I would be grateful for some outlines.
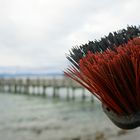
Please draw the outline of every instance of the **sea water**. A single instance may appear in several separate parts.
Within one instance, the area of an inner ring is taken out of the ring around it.
[[[0,140],[71,140],[78,139],[76,140],[85,139],[83,140],[90,139],[98,131],[104,131],[106,130],[113,131],[111,128],[116,129],[107,117],[106,117],[101,108],[100,103],[95,100],[93,104],[89,101],[84,102],[80,101],[71,101],[73,100],[68,101],[63,99],[54,99],[49,97],[35,96],[31,96],[18,94],[4,93],[0,93]]]

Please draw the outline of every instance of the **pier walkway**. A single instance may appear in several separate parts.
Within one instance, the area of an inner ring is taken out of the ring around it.
[[[65,89],[66,98],[69,100],[70,99],[75,99],[76,90],[79,89],[81,90],[81,94],[82,100],[84,100],[86,99],[85,88],[84,89],[81,85],[74,81],[66,77],[60,78],[55,78],[57,77],[51,78],[27,78],[23,77],[25,78],[0,78],[0,91],[3,92],[16,93],[20,93],[32,95],[38,95],[47,96],[47,89],[50,88],[52,89],[52,97],[54,97],[55,98],[60,96],[59,90],[63,88],[64,89]],[[93,97],[91,94],[91,101],[93,101]],[[70,96],[70,91],[72,92],[72,96]]]

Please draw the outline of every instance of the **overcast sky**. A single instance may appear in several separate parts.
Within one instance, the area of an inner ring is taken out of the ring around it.
[[[140,0],[0,0],[0,66],[4,66],[38,68],[43,68],[47,71],[60,71],[64,69],[67,65],[67,61],[65,55],[71,48],[73,46],[79,45],[87,42],[90,40],[98,39],[103,36],[107,34],[111,31],[117,30],[121,28],[125,28],[128,24],[131,25],[139,25],[140,21]]]

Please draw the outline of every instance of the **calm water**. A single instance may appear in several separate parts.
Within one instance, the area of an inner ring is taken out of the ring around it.
[[[86,140],[84,137],[90,137],[90,135],[94,135],[95,131],[102,131],[116,129],[116,128],[106,117],[102,111],[99,104],[96,102],[93,104],[89,102],[82,103],[81,101],[70,101],[68,102],[64,100],[55,99],[47,98],[22,95],[14,94],[10,94],[0,93],[0,140],[66,140],[78,138],[82,138]]]

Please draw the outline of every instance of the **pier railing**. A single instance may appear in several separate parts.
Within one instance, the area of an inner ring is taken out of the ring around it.
[[[38,95],[47,96],[47,92],[46,92],[48,88],[51,88],[52,90],[52,97],[57,97],[61,96],[61,93],[59,93],[59,90],[63,88],[67,89],[65,91],[66,97],[68,100],[71,99],[75,99],[75,92],[78,88],[79,89],[81,90],[81,94],[82,100],[85,100],[86,98],[85,90],[81,85],[74,81],[66,77],[59,78],[53,77],[55,78],[0,78],[0,91],[3,92],[16,93],[20,93],[32,95]],[[70,89],[72,93],[72,96],[70,96]],[[93,101],[93,96],[91,96],[91,101]]]

